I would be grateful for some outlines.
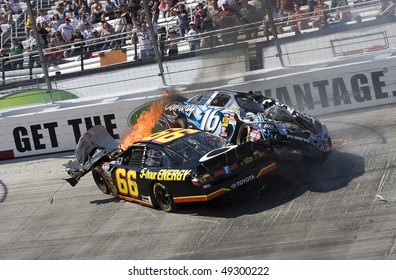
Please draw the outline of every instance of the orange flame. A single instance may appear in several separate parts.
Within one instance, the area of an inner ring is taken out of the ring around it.
[[[170,91],[166,91],[158,102],[151,104],[148,111],[143,112],[139,117],[136,124],[132,128],[127,136],[122,139],[119,145],[119,148],[124,150],[130,146],[135,142],[144,138],[152,134],[152,130],[156,124],[163,114],[165,105],[170,102],[178,95],[174,92]]]

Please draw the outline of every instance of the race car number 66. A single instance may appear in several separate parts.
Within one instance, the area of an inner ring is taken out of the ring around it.
[[[269,267],[223,267],[221,271],[221,274],[228,275],[262,275],[269,276]]]

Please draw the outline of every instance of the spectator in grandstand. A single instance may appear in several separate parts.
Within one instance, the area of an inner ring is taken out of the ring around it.
[[[0,7],[0,24],[11,24],[13,23],[12,12],[8,6],[7,4],[2,4]]]
[[[62,23],[58,14],[54,14],[51,19],[50,24],[49,22],[49,26],[51,29],[51,34],[53,34],[57,31],[59,27]]]
[[[86,53],[90,55],[93,52],[101,50],[102,46],[103,46],[102,39],[101,37],[100,39],[100,34],[98,30],[94,29],[91,35],[85,38],[86,48]]]
[[[347,22],[352,20],[352,14],[348,5],[347,0],[339,0],[339,2],[336,9],[336,14],[334,18],[335,19],[330,19],[330,21],[337,21],[343,23]]]
[[[294,11],[294,0],[277,0],[277,7],[280,13],[285,16],[291,15]]]
[[[83,3],[80,8],[77,15],[77,19],[80,19],[81,20],[83,16],[84,15],[91,20],[90,9],[89,9],[87,4],[85,3]]]
[[[46,48],[47,48],[49,44],[50,34],[43,26],[41,23],[38,23],[36,24],[37,30],[38,35],[42,37],[43,41],[43,47]]]
[[[75,27],[75,28],[80,30],[82,33],[86,29],[86,25],[87,23],[89,27],[90,26],[92,25],[90,20],[86,15],[82,15],[82,18],[80,20],[76,19],[78,22],[76,26]]]
[[[294,11],[289,18],[289,25],[291,25],[290,30],[296,34],[300,34],[302,29],[303,30],[304,30],[309,28],[308,21],[308,15],[304,12],[301,11],[300,6],[301,5],[295,4],[294,5]]]
[[[140,52],[140,59],[143,60],[150,58],[154,56],[152,43],[153,35],[151,31],[147,28],[146,22],[142,22],[139,26],[137,34],[138,35],[138,39]]]
[[[329,7],[325,2],[324,4],[324,0],[319,0],[319,2],[315,6],[313,12],[313,14],[315,17],[312,23],[312,27],[316,28],[317,27],[319,28],[325,26],[323,25],[327,24],[327,15],[329,8]]]
[[[158,22],[159,14],[160,13],[159,9],[160,1],[158,0],[151,0],[146,2],[150,11],[151,17],[151,21],[153,24]]]
[[[33,23],[34,25],[36,21],[36,13],[33,9],[32,13],[33,15],[33,20],[30,16],[30,14],[26,13],[25,16],[25,30],[26,38],[29,38],[30,31],[32,30]]]
[[[54,12],[54,15],[57,14],[59,15],[59,19],[62,20],[64,20],[65,16],[65,6],[63,2],[59,2]]]
[[[71,25],[71,21],[68,17],[64,19],[64,23],[60,25],[57,31],[61,32],[62,35],[64,39],[68,42],[70,42],[72,39],[73,34],[75,31],[75,29],[73,25]]]
[[[206,16],[204,22],[204,31],[212,31],[215,29],[215,25],[216,19],[220,10],[217,4],[217,1],[215,0],[208,0],[208,1],[205,7],[204,8],[206,12]]]
[[[44,10],[40,10],[38,15],[36,19],[36,24],[40,23],[41,25],[43,22],[47,22],[48,23],[51,19],[51,17],[47,15],[45,11]]]
[[[190,29],[187,33],[187,38],[189,45],[189,47],[191,51],[198,50],[200,47],[200,42],[199,33],[200,33],[196,26],[196,22],[192,21],[189,23]]]
[[[177,10],[177,25],[179,30],[179,34],[181,38],[185,37],[185,36],[189,30],[190,15],[189,14],[184,4],[181,4],[176,7],[171,9]]]
[[[241,5],[239,12],[240,20],[243,24],[249,24],[257,22],[261,20],[259,13],[256,7],[252,5],[249,4],[249,0],[242,0]],[[258,36],[258,30],[257,26],[253,26],[251,25],[244,28],[244,32],[247,40],[251,39],[259,37]]]
[[[37,53],[37,49],[41,46],[43,45],[43,40],[41,36],[38,36],[38,42],[34,36],[33,30],[30,30],[29,38],[25,41],[25,48],[26,50],[29,54],[29,67],[32,68],[33,68],[35,63],[36,63],[37,67],[41,67],[40,59]]]
[[[106,4],[104,9],[105,13],[105,17],[108,17],[110,21],[111,20],[115,19],[116,17],[115,13],[118,9],[115,3],[111,0],[106,0]]]
[[[105,14],[104,13],[101,2],[98,0],[94,0],[94,2],[91,6],[90,8],[91,12],[91,19],[92,23],[96,23],[100,22],[103,18],[101,17]]]
[[[10,9],[12,13],[12,14],[16,15],[14,14],[21,14],[23,11],[21,4],[20,5],[19,0],[12,0],[11,4],[10,5]]]
[[[206,15],[206,11],[202,3],[198,3],[195,8],[194,13],[193,11],[194,21],[199,31],[201,32],[204,30],[204,26]]]
[[[82,34],[84,37],[85,38],[89,38],[93,37],[93,34],[92,34],[95,29],[94,28],[89,22],[86,22],[84,27],[84,31],[83,29]]]
[[[121,33],[123,33],[127,31],[127,22],[125,18],[123,17],[121,17],[121,11],[118,10],[114,12],[116,17],[114,21],[113,20],[113,25],[115,34],[119,34],[117,37],[118,39],[114,42],[118,45],[116,46],[121,46],[125,44],[125,39],[126,35],[124,34],[120,34]]]
[[[65,57],[70,57],[82,54],[84,45],[84,37],[81,32],[81,31],[76,29],[73,35],[73,39],[72,40],[73,44],[71,45],[70,50],[65,51],[66,55],[64,54]]]
[[[133,19],[132,14],[129,9],[128,9],[126,5],[125,5],[121,7],[121,17],[125,18],[125,19],[127,23],[127,30],[128,32],[132,31],[133,27]]]
[[[68,14],[69,13],[68,17],[76,17],[78,13],[79,5],[76,0],[64,0],[65,10]]]
[[[101,22],[102,25],[100,29],[99,30],[100,37],[103,38],[103,44],[101,48],[101,50],[105,50],[113,47],[114,45],[114,41],[111,41],[115,38],[113,37],[109,38],[109,36],[113,35],[115,33],[114,28],[113,26],[106,21],[105,20]]]
[[[163,18],[169,17],[170,16],[171,2],[170,0],[160,0],[159,8],[160,14],[162,17]]]
[[[222,3],[222,9],[218,14],[216,26],[221,29],[229,28],[232,27],[239,26],[240,23],[238,15],[234,13],[232,9],[230,9],[230,5],[226,3]],[[238,35],[236,30],[232,30],[228,29],[222,31],[221,36],[222,43],[225,44],[236,43],[237,41],[237,37]]]
[[[49,45],[52,48],[44,50],[45,56],[47,63],[55,65],[59,64],[60,60],[64,58],[64,53],[63,49],[66,42],[63,38],[61,32],[57,31],[52,39]]]
[[[17,38],[12,38],[11,41],[10,53],[11,61],[11,68],[14,70],[18,68],[19,66],[19,69],[23,69],[23,47],[21,43],[20,42],[19,43]]]
[[[116,3],[119,8],[127,4],[127,0],[115,0]],[[139,0],[139,4],[140,2],[142,0]]]
[[[7,71],[11,70],[11,60],[10,56],[6,51],[5,49],[0,49],[0,72]],[[0,33],[1,35],[1,31]]]
[[[168,56],[177,55],[178,53],[178,45],[179,39],[177,38],[176,31],[173,29],[169,29],[168,34],[166,45],[165,47],[166,47],[168,54]]]

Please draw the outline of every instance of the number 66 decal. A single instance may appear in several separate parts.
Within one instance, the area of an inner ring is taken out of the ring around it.
[[[134,170],[128,170],[120,168],[115,171],[116,186],[121,195],[129,195],[132,197],[137,198],[139,194],[138,188],[136,180],[136,171]]]

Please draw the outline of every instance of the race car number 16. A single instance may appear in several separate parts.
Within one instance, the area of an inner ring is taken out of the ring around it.
[[[137,198],[139,194],[138,188],[136,180],[136,171],[134,170],[128,170],[120,168],[115,171],[116,185],[118,189],[119,192],[123,195],[128,195],[132,197]]]

